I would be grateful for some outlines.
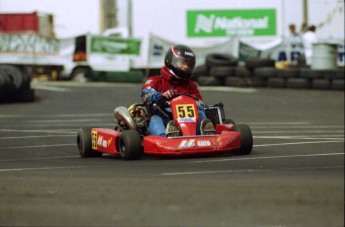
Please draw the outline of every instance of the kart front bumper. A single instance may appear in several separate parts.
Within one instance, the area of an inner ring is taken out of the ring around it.
[[[235,131],[224,131],[220,134],[213,135],[207,136],[175,137],[168,138],[159,136],[148,136],[144,137],[143,144],[145,154],[156,155],[177,156],[209,154],[225,153],[233,151],[239,150],[241,145],[240,142],[240,134]]]

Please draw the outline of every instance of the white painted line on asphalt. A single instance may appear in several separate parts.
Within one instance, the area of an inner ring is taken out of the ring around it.
[[[75,143],[71,144],[60,144],[44,145],[39,145],[25,146],[9,147],[1,147],[0,150],[16,149],[20,149],[35,148],[53,147],[70,146],[77,146],[77,144]]]
[[[265,131],[259,130],[261,131],[255,131],[252,133],[259,134],[264,134],[268,133],[266,134],[279,133],[344,133],[344,130],[306,130],[290,131],[291,130],[287,131]]]
[[[4,140],[17,139],[27,139],[42,138],[48,138],[53,137],[51,138],[62,137],[72,137],[72,136],[74,137],[75,135],[48,135],[46,136],[20,136],[12,137],[14,136],[10,137],[0,137],[0,140]]]
[[[247,93],[255,93],[259,90],[252,88],[243,88],[227,87],[209,86],[199,86],[199,90],[202,91],[213,91],[230,92]]]
[[[257,157],[239,158],[234,158],[218,159],[193,161],[192,163],[201,163],[214,162],[233,161],[252,160],[271,159],[290,158],[310,157],[329,156],[340,156],[345,154],[343,153],[324,153],[322,154],[313,154],[299,155],[295,155],[277,156],[271,156]]]
[[[23,161],[34,161],[45,160],[62,159],[76,158],[80,158],[80,156],[79,155],[76,155],[72,156],[68,156],[52,157],[37,158],[33,158],[19,159],[12,159],[0,160],[0,162],[7,162],[16,161],[14,162]]]
[[[326,166],[322,167],[310,167],[290,168],[270,169],[254,169],[234,170],[226,170],[212,171],[208,171],[180,172],[160,173],[161,176],[171,176],[188,175],[192,175],[211,174],[230,173],[245,173],[258,172],[269,171],[288,170],[308,170],[327,169],[333,169],[344,168],[344,166]]]
[[[254,145],[254,147],[259,147],[274,146],[291,145],[309,144],[326,143],[335,143],[344,142],[343,140],[341,141],[316,141],[300,142],[286,143],[270,144],[266,144]]]
[[[74,117],[79,118],[79,117],[104,116],[113,116],[112,113],[90,113],[86,114],[82,113],[83,114],[44,114],[26,115],[20,115],[16,114],[4,115],[0,115],[1,118],[39,118],[45,117],[50,118],[56,119],[54,118],[59,117],[65,118],[65,117],[69,118]]]
[[[134,87],[138,86],[138,88],[141,88],[142,84],[143,83],[119,83],[99,82],[85,82],[81,83],[76,81],[47,81],[33,80],[31,84],[35,85],[44,86],[72,87],[122,87],[120,88],[127,87]]]
[[[107,120],[106,119],[90,118],[86,118],[80,119],[80,118],[78,119],[63,119],[65,120],[60,119],[56,119],[38,120],[29,120],[25,122],[26,124],[29,123],[72,123],[77,122],[75,123],[84,122],[106,122],[106,121],[111,123],[111,118]]]
[[[77,132],[76,130],[72,132],[70,130],[72,129],[55,130],[54,131],[50,129],[48,130],[29,130],[13,129],[0,129],[0,132],[18,132],[25,133],[29,132],[30,133],[50,133],[48,134],[53,133],[71,133],[75,134]]]
[[[208,174],[226,173],[241,173],[254,172],[258,172],[263,171],[265,170],[255,169],[257,170],[251,169],[247,169],[243,170],[229,170],[211,171],[203,171],[185,172],[176,172],[166,173],[162,173],[159,175],[168,176],[185,175],[191,175]]]
[[[49,91],[64,92],[69,91],[69,89],[65,88],[58,87],[48,86],[41,85],[33,83],[31,86],[32,89],[39,90],[45,90]]]
[[[316,137],[312,137],[309,135],[303,135],[299,136],[253,136],[254,139],[289,139],[289,140],[293,139],[298,140],[296,139],[309,140],[335,140],[344,141],[344,135],[323,135],[325,136],[320,135]]]
[[[31,168],[21,168],[5,169],[0,169],[0,172],[7,172],[18,171],[22,171],[39,170],[49,170],[66,169],[71,169],[80,168],[89,167],[87,166],[66,166],[64,167],[47,167]]]
[[[285,126],[288,125],[311,125],[311,122],[246,122],[246,124],[253,126],[262,126],[279,125]]]
[[[344,126],[338,125],[323,125],[319,126],[313,125],[280,125],[282,126],[276,125],[258,125],[254,126],[249,126],[252,128],[284,128],[303,128],[310,129],[314,128],[318,129],[327,128],[344,128]]]

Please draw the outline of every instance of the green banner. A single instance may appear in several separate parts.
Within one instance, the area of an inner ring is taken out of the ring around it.
[[[187,11],[187,37],[216,37],[239,36],[275,36],[277,32],[276,29],[276,9],[243,9],[239,10],[193,10]]]
[[[141,41],[138,39],[123,39],[115,38],[100,36],[91,36],[91,43],[90,50],[92,53],[96,53],[113,54],[137,56],[140,55],[140,49]]]

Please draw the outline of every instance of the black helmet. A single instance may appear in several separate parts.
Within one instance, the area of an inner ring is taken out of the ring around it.
[[[183,80],[189,80],[191,77],[193,73],[195,66],[196,61],[194,52],[188,47],[184,45],[173,45],[168,51],[165,58],[165,66],[167,66],[172,73],[175,77],[175,78]]]

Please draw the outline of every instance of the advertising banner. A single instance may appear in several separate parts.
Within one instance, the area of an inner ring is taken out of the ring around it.
[[[0,63],[25,64],[39,64],[46,65],[51,64],[58,65],[62,64],[61,59],[59,59],[60,44],[59,40],[43,37],[39,35],[35,34],[0,34]]]
[[[165,55],[171,46],[176,43],[151,34],[150,37],[150,41],[148,57],[148,68],[159,68],[164,65],[164,61]],[[215,45],[207,46],[203,47],[191,46],[192,50],[196,53],[196,65],[201,65],[205,63],[206,56],[210,53],[219,53],[230,54],[236,56],[238,49],[238,39],[229,39],[222,43]]]
[[[88,64],[96,71],[130,71],[130,61],[132,58],[140,55],[140,50],[141,40],[137,39],[125,39],[109,37],[102,36],[90,35],[88,43],[89,44]]]
[[[93,53],[114,54],[132,56],[136,56],[140,55],[140,49],[141,41],[138,39],[123,39],[115,38],[100,36],[91,36],[91,41],[90,52]]]
[[[239,10],[187,10],[187,33],[188,37],[218,37],[241,36],[277,36],[276,20],[277,21],[276,9],[243,9]]]

